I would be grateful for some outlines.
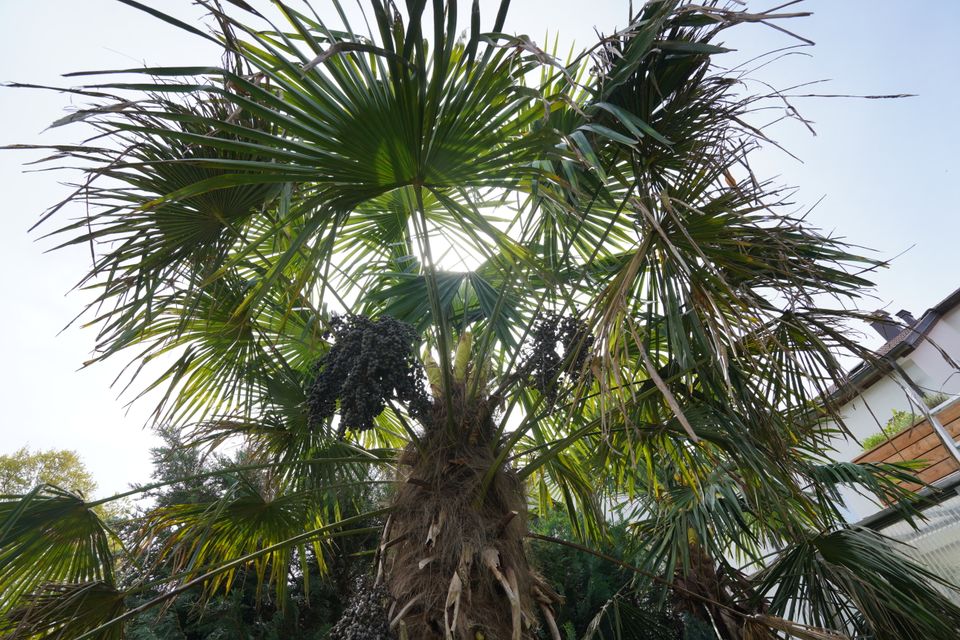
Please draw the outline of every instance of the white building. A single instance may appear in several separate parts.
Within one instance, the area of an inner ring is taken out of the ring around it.
[[[863,446],[857,441],[880,432],[895,410],[939,416],[935,421],[927,420],[871,450],[864,462],[911,460],[922,449],[924,460],[942,460],[921,476],[934,487],[918,491],[926,498],[922,508],[926,520],[918,521],[919,529],[915,530],[900,518],[898,512],[852,490],[844,491],[848,522],[871,527],[913,546],[912,554],[934,571],[955,583],[960,583],[960,465],[957,461],[957,437],[960,433],[960,292],[959,288],[917,319],[905,311],[900,311],[895,319],[881,312],[871,324],[887,341],[876,353],[877,361],[862,363],[850,372],[848,385],[835,392],[833,399],[840,403],[840,415],[856,439],[848,438],[836,441],[837,460],[848,461],[864,456]],[[947,396],[934,408],[921,407],[920,397],[938,395]]]
[[[921,412],[914,399],[919,395],[945,394],[949,399],[946,404],[960,396],[960,288],[916,319],[907,311],[899,311],[897,320],[879,311],[872,327],[888,340],[876,353],[895,363],[906,375],[906,379],[897,371],[884,363],[862,363],[851,371],[849,384],[836,395],[842,403],[840,413],[846,426],[856,439],[842,439],[835,443],[838,460],[852,460],[864,453],[859,441],[880,431],[895,410]],[[857,521],[875,513],[882,507],[852,492],[847,501],[851,521]],[[914,386],[912,395],[907,386]]]

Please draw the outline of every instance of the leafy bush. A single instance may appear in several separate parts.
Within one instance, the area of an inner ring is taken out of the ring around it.
[[[911,411],[894,410],[893,414],[881,431],[866,437],[862,440],[863,450],[867,451],[878,446],[899,433],[913,426],[925,416],[921,414],[916,414]],[[927,408],[934,408],[948,399],[947,395],[939,393],[924,396],[923,401]]]

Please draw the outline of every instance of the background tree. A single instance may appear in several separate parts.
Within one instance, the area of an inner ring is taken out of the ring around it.
[[[0,455],[0,494],[14,495],[27,493],[36,486],[44,484],[54,485],[91,498],[97,487],[92,475],[87,469],[76,452],[68,450],[59,450],[31,451],[25,447],[11,454]]]
[[[934,589],[936,579],[877,536],[845,524],[838,510],[838,485],[854,484],[894,502],[907,500],[900,467],[830,463],[832,406],[821,401],[830,385],[843,383],[842,353],[871,357],[846,331],[875,262],[811,228],[790,209],[788,190],[751,173],[749,152],[769,140],[750,118],[782,94],[755,95],[713,61],[726,28],[796,16],[780,9],[757,13],[715,2],[653,1],[629,15],[629,26],[563,61],[524,36],[505,35],[506,0],[492,20],[482,20],[477,1],[462,25],[454,2],[369,3],[369,14],[353,24],[337,2],[335,20],[277,1],[270,12],[242,2],[200,2],[210,11],[213,36],[161,11],[126,2],[224,48],[221,65],[114,70],[74,92],[94,103],[56,124],[83,122],[95,130],[85,144],[53,146],[52,159],[83,168],[75,195],[91,213],[53,230],[65,244],[91,244],[97,257],[81,283],[92,291],[99,360],[126,353],[135,382],[163,391],[156,420],[188,431],[186,443],[207,453],[240,441],[244,457],[193,477],[231,477],[229,488],[211,500],[184,499],[143,512],[132,537],[107,527],[81,496],[42,488],[0,505],[0,613],[13,636],[119,637],[121,624],[200,587],[204,598],[236,592],[253,575],[257,600],[287,603],[292,585],[328,568],[343,539],[378,533],[369,580],[330,634],[337,640],[375,631],[404,638],[527,640],[542,631],[559,639],[559,594],[530,560],[528,515],[562,507],[581,552],[597,554],[610,535],[608,515],[623,513],[632,543],[618,563],[723,638],[823,637],[864,629],[878,638],[933,637],[960,630],[960,611]],[[625,612],[645,613],[635,589],[614,594],[586,632],[643,635],[649,630]],[[370,487],[385,486],[379,505],[364,511]],[[763,569],[749,577],[738,569],[745,560]],[[43,217],[62,221],[58,204]]]

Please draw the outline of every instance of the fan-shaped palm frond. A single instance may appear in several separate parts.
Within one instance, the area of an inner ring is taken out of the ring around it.
[[[794,619],[802,616],[812,624],[852,633],[869,634],[876,638],[946,637],[960,631],[960,619],[955,606],[933,585],[950,588],[943,580],[905,556],[896,542],[870,530],[859,528],[844,528],[796,542],[782,551],[777,558],[759,577],[760,594],[771,594],[771,612]]]
[[[96,629],[123,614],[125,610],[125,594],[106,582],[83,582],[67,584],[46,584],[29,594],[20,605],[5,615],[0,624],[0,629],[10,640],[21,640],[43,638],[76,638]],[[123,627],[113,626],[89,637],[96,640],[121,640],[123,636]]]
[[[93,508],[80,496],[53,486],[41,486],[19,499],[8,495],[0,504],[0,607],[0,614],[7,616],[22,604],[21,599],[32,594],[39,594],[49,583],[102,583],[110,585],[114,578],[114,560],[113,549],[117,542],[115,534],[106,526]]]
[[[269,486],[255,486],[249,481],[241,481],[220,500],[210,503],[168,505],[151,510],[143,523],[142,539],[148,542],[163,540],[160,548],[154,551],[152,561],[163,564],[186,580],[231,560],[294,538],[304,531],[318,529],[338,519],[336,500],[332,495],[325,496],[315,491],[291,492]],[[282,604],[285,600],[289,570],[298,560],[302,571],[309,574],[307,550],[303,545],[296,547],[280,547],[251,561],[250,566],[258,584],[271,583],[275,589],[275,602]],[[239,571],[247,567],[234,567],[215,576],[205,587],[211,594],[221,589],[229,591]],[[323,549],[321,541],[316,540],[309,551],[322,569],[328,550]],[[345,491],[350,487],[331,485],[326,492]]]

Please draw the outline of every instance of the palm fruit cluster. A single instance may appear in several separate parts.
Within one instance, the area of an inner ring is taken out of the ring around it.
[[[383,585],[372,586],[368,578],[359,578],[356,583],[355,593],[349,605],[345,610],[337,623],[331,630],[328,636],[330,640],[393,640],[394,636],[391,632],[386,607],[389,595],[386,589]]]
[[[382,317],[375,321],[361,315],[334,316],[330,324],[335,343],[315,365],[316,376],[309,390],[308,405],[311,426],[316,427],[327,423],[338,410],[340,415],[339,432],[340,437],[347,429],[363,431],[373,428],[375,419],[385,408],[388,400],[395,400],[405,405],[410,414],[416,417],[427,411],[430,405],[423,383],[423,369],[416,357],[416,346],[420,338],[412,326],[389,317]]]
[[[544,313],[539,316],[535,322],[530,343],[527,349],[525,368],[531,376],[533,386],[551,401],[556,399],[559,388],[565,383],[574,383],[582,374],[586,360],[594,343],[594,339],[586,323],[574,316],[551,313]]]

